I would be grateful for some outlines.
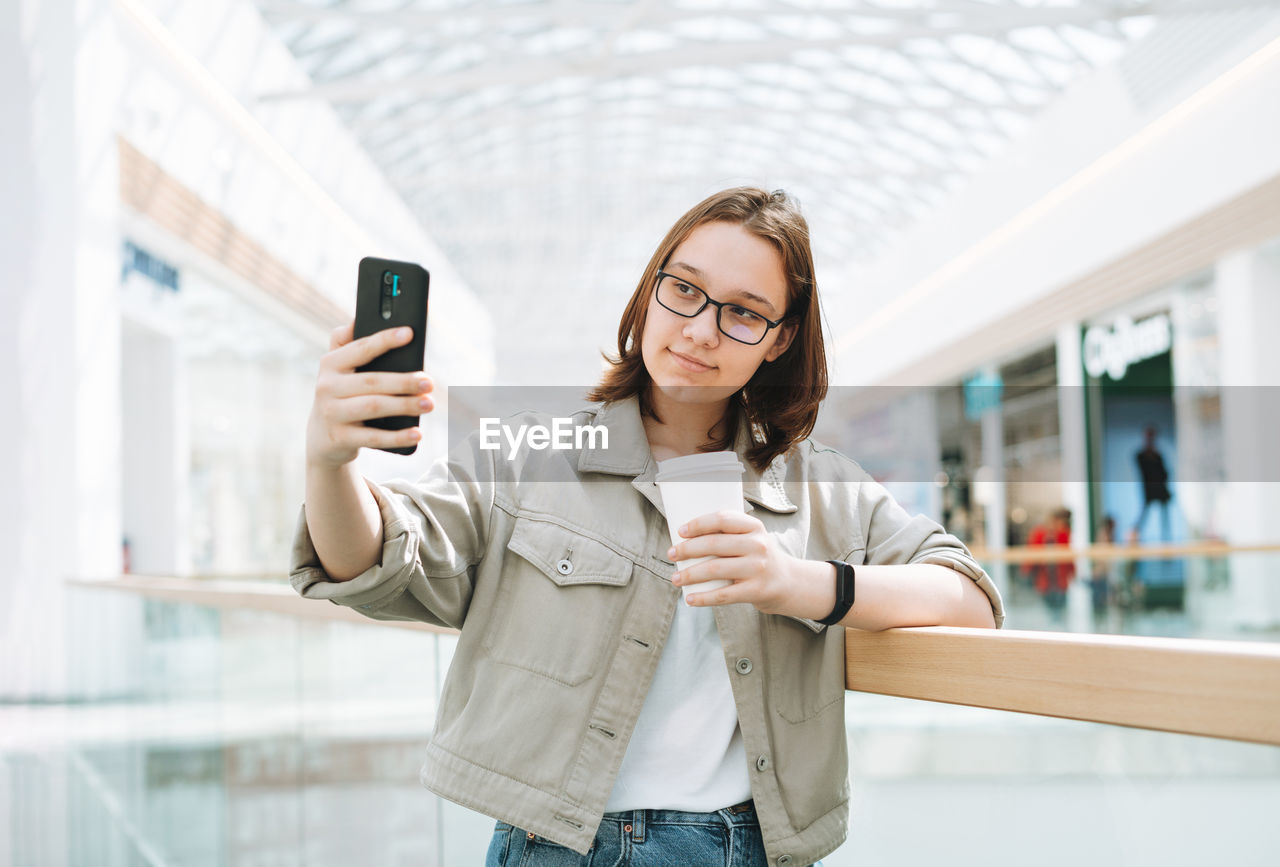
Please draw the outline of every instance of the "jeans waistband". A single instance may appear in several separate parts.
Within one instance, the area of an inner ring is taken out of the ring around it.
[[[633,835],[643,833],[642,829],[649,824],[696,824],[722,826],[727,823],[733,825],[749,825],[757,822],[754,803],[752,798],[738,804],[711,812],[698,812],[662,809],[641,809],[621,811],[603,814],[603,820],[631,826]]]

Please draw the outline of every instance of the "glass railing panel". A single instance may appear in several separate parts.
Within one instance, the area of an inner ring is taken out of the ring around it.
[[[1084,558],[1055,563],[982,560],[982,564],[999,583],[1006,609],[1005,627],[1015,629],[1274,642],[1280,642],[1280,597],[1272,598],[1266,583],[1280,573],[1280,552],[1243,552],[1220,556],[1153,557],[1139,551],[1134,557],[1103,560]]]
[[[1275,820],[1275,805],[1280,803],[1280,747],[849,692],[846,702],[851,791],[849,840],[823,862],[826,867],[879,864],[1019,865],[1047,866],[1223,863],[1244,867],[1273,865],[1280,850],[1280,825]]]
[[[0,772],[7,797],[0,809],[0,863],[59,865],[93,864],[452,865],[482,863],[494,819],[439,799],[417,781],[456,637],[377,624],[349,624],[244,610],[225,611],[169,602],[146,602],[146,638],[141,644],[138,696],[65,708],[24,708],[20,733],[0,742]],[[1256,853],[1280,853],[1280,827],[1266,818],[1280,800],[1280,748],[850,692],[846,699],[852,792],[850,840],[824,864],[924,863],[928,858],[976,864],[1185,863],[1191,855],[1239,864],[1270,863]],[[111,652],[86,633],[77,654]],[[91,606],[106,591],[77,590]]]
[[[21,732],[0,742],[1,791],[6,792],[0,825],[22,831],[0,835],[0,864],[83,865],[308,865],[394,864],[439,865],[482,863],[494,820],[444,801],[422,787],[417,778],[436,713],[436,699],[457,638],[422,631],[306,619],[279,614],[140,599],[144,637],[135,649],[132,694],[74,706],[14,709],[7,719],[20,720]],[[78,638],[77,658],[112,652],[113,648],[88,631]],[[75,589],[86,608],[115,597],[98,590]]]

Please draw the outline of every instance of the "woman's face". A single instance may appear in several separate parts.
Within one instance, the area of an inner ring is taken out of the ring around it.
[[[651,289],[641,347],[645,366],[656,388],[670,398],[681,402],[712,403],[726,400],[749,381],[762,362],[774,360],[784,352],[795,332],[792,321],[770,330],[759,344],[749,345],[735,340],[718,330],[716,305],[709,304],[693,318],[684,317],[662,306]],[[662,270],[705,291],[712,300],[740,305],[775,322],[787,313],[787,282],[781,255],[769,242],[732,223],[714,222],[699,225],[673,252]]]

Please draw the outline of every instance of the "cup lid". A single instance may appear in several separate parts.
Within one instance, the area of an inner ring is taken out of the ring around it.
[[[655,477],[656,484],[708,473],[734,472],[740,474],[745,473],[745,468],[739,460],[737,454],[732,451],[718,451],[681,456],[657,462],[658,473]]]

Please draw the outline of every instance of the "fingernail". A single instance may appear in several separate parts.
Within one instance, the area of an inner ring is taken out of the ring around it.
[[[411,328],[407,327],[398,328],[397,337],[405,339],[410,337],[412,333]]]
[[[681,578],[681,573],[677,572],[673,574],[671,581],[675,585],[679,585]]]
[[[428,397],[422,397],[419,402],[419,407],[424,410],[430,408],[432,405],[432,400]]]
[[[417,390],[420,392],[426,392],[431,386],[431,380],[423,378],[419,380],[417,386]]]
[[[676,548],[672,547],[667,550],[667,559],[674,559]]]
[[[678,532],[682,535],[686,535],[689,528],[689,524],[685,524],[680,527]]]

